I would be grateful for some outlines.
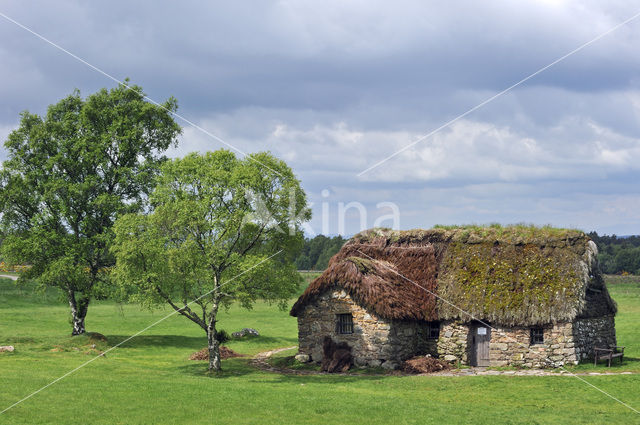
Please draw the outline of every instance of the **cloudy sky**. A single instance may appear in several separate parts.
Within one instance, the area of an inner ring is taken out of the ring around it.
[[[640,12],[640,6],[624,1],[420,2],[330,1],[231,2],[44,2],[2,1],[0,12],[118,79],[129,77],[157,102],[174,95],[179,101],[179,113],[243,152],[269,150],[287,161],[301,180],[315,211],[307,232],[351,234],[374,224],[395,225],[389,216],[397,205],[399,228],[430,227],[434,224],[520,222],[566,226],[622,235],[640,232],[640,17],[623,26],[362,175],[365,170],[508,87]],[[0,139],[17,126],[20,111],[41,112],[77,87],[85,95],[103,87],[113,87],[115,82],[0,16]],[[172,154],[220,149],[225,145],[179,120],[185,128],[180,145]],[[363,205],[368,216],[363,222],[357,209],[338,210],[351,202]]]

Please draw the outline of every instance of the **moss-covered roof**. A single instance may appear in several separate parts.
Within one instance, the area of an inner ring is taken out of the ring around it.
[[[355,235],[331,260],[327,271],[313,282],[292,309],[293,316],[315,296],[332,286],[345,287],[363,307],[372,308],[383,317],[394,319],[419,318],[426,320],[449,319],[480,319],[508,326],[520,325],[527,326],[574,320],[579,317],[593,317],[616,313],[616,306],[607,291],[595,259],[596,246],[584,233],[576,230],[518,225],[505,226],[483,226],[438,227],[426,230],[393,231],[388,229],[372,229]],[[378,294],[387,293],[392,286],[399,297],[408,299],[401,305],[385,306]],[[425,298],[412,303],[410,298],[416,296],[415,289],[419,289]],[[343,273],[346,262],[353,265],[349,274]],[[394,284],[385,286],[386,281]]]
[[[519,244],[527,243],[547,245],[556,243],[565,244],[580,239],[588,238],[581,230],[558,228],[549,226],[537,227],[539,226],[518,224],[504,226],[495,224],[487,226],[472,225],[452,226],[438,225],[431,229],[416,229],[399,231],[383,228],[376,228],[364,231],[354,236],[352,240],[364,243],[386,238],[388,243],[395,244],[419,243],[427,241],[431,242],[444,241],[468,243],[495,242]]]

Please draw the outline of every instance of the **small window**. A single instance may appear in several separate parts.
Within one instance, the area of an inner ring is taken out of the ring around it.
[[[543,344],[544,342],[544,333],[543,328],[537,327],[535,328],[531,328],[530,333],[530,344],[532,345],[539,344]]]
[[[348,313],[346,314],[337,314],[337,325],[336,329],[337,333],[342,334],[353,334],[353,318],[352,314]]]
[[[429,325],[428,334],[428,338],[431,339],[437,339],[439,338],[440,328],[440,323],[438,322],[430,322]]]

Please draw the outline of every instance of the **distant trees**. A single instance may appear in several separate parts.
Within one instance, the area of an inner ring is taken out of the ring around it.
[[[330,237],[322,235],[318,235],[313,238],[306,238],[301,252],[295,260],[296,267],[300,270],[325,270],[331,257],[337,253],[346,241],[341,235]]]
[[[602,272],[610,274],[616,274],[625,272],[635,274],[640,274],[640,236],[633,236],[621,238],[614,235],[609,236],[605,235],[599,236],[595,231],[588,234],[598,246],[599,250],[598,258]]]
[[[57,287],[62,290],[70,306],[73,335],[85,333],[85,319],[91,299],[98,294],[104,294],[108,280],[108,269],[114,265],[115,260],[109,249],[114,236],[112,226],[119,215],[140,211],[144,206],[159,166],[165,160],[161,153],[176,142],[181,129],[174,121],[171,114],[178,106],[172,97],[161,106],[146,102],[141,87],[121,85],[111,90],[103,89],[83,99],[78,91],[49,107],[44,118],[24,111],[19,128],[10,134],[5,144],[8,156],[0,172],[0,203],[2,234],[2,257],[10,263],[32,265],[25,274],[25,278],[36,278],[39,284]]]

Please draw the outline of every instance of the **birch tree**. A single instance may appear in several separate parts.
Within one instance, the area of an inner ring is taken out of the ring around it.
[[[284,162],[265,152],[239,159],[230,151],[220,150],[201,155],[194,153],[164,164],[158,183],[150,198],[153,209],[149,214],[129,214],[119,219],[115,226],[116,240],[112,250],[118,262],[112,274],[121,285],[134,288],[132,299],[150,307],[164,304],[202,328],[207,335],[210,371],[221,371],[217,321],[219,310],[235,302],[248,309],[259,299],[278,303],[285,309],[286,302],[296,291],[300,278],[293,264],[293,258],[302,245],[301,224],[310,218],[306,197],[292,171]]]

